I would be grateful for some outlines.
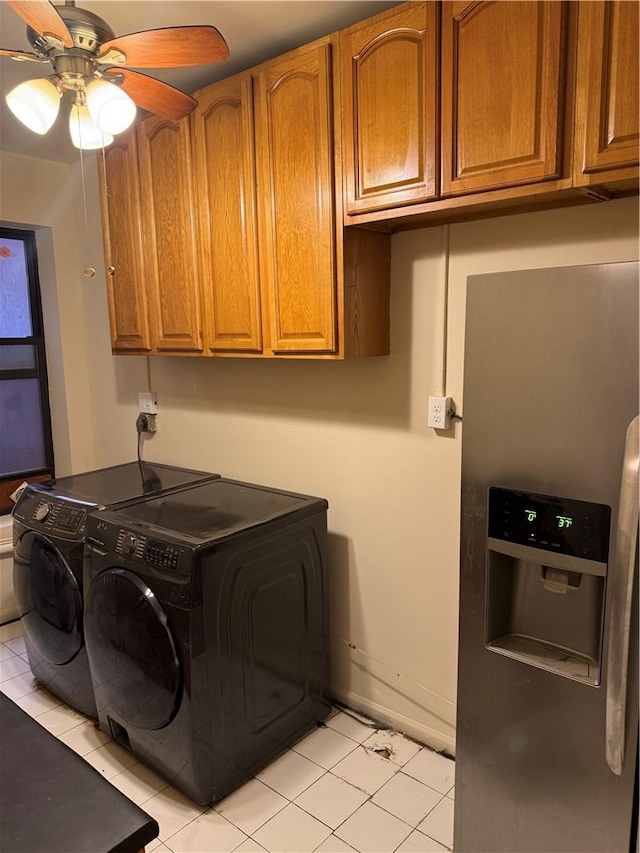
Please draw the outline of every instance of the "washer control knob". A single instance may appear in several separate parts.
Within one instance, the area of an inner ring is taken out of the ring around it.
[[[132,534],[125,534],[122,541],[122,549],[125,554],[132,554],[135,550],[137,542],[136,537]]]
[[[34,513],[34,517],[36,521],[40,522],[44,522],[48,518],[51,513],[53,509],[53,505],[50,503],[39,504]]]

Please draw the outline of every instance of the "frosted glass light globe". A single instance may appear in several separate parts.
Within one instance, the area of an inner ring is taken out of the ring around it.
[[[86,88],[86,97],[88,110],[93,120],[101,130],[108,134],[115,135],[124,131],[132,124],[136,116],[136,106],[133,100],[117,85],[102,79],[94,79]]]
[[[7,94],[6,101],[13,114],[29,129],[41,135],[46,134],[53,124],[58,114],[61,94],[55,85],[49,79],[44,78],[23,82]]]
[[[89,150],[102,148],[107,146],[113,142],[113,136],[102,131],[93,120],[90,115],[86,105],[74,103],[71,108],[69,122],[70,135],[74,146],[78,149]]]

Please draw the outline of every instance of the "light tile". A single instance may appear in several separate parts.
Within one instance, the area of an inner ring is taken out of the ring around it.
[[[167,846],[175,853],[230,853],[240,844],[246,840],[247,836],[240,830],[215,811],[211,809],[189,823],[175,834],[167,838]]]
[[[0,642],[5,642],[20,636],[24,633],[22,624],[20,620],[19,620],[0,626]]]
[[[289,804],[254,834],[255,839],[268,850],[280,853],[311,853],[331,834],[329,828],[322,823],[294,804]]]
[[[384,730],[378,730],[363,742],[364,747],[371,750],[381,757],[386,758],[401,767],[420,752],[421,747],[413,741],[394,731]]]
[[[30,668],[28,663],[20,657],[12,654],[11,652],[11,657],[6,660],[0,661],[0,682],[4,682],[13,678],[21,674],[30,673]]]
[[[76,726],[58,737],[59,740],[71,748],[80,755],[84,756],[110,741],[110,737],[99,729],[92,721],[87,721]]]
[[[15,702],[19,698],[38,689],[38,683],[34,678],[31,672],[29,671],[1,683],[0,690],[11,699]]]
[[[447,794],[447,795],[450,799],[455,800],[455,785]]]
[[[358,746],[351,754],[334,766],[332,773],[341,778],[370,795],[374,794],[400,769],[391,762],[365,750],[362,746]]]
[[[327,726],[360,743],[366,740],[371,735],[373,730],[371,726],[366,725],[345,712],[341,711],[336,714],[326,721]]]
[[[232,853],[266,853],[265,849],[252,838],[246,838],[248,839],[238,846]]]
[[[344,841],[336,836],[335,834],[331,834],[318,848],[317,846],[315,853],[351,853],[354,849]]]
[[[397,849],[396,853],[447,853],[448,848],[440,844],[417,830],[414,830],[408,838]]]
[[[113,741],[109,741],[96,749],[84,755],[84,759],[108,779],[110,779],[137,762],[137,758],[128,751]]]
[[[372,798],[372,802],[414,827],[418,825],[424,818],[438,803],[442,799],[442,794],[401,772],[390,779]]]
[[[417,827],[418,830],[429,836],[447,847],[452,849],[453,843],[454,801],[444,796],[438,804]]]
[[[330,773],[326,774],[298,797],[295,802],[300,807],[333,829],[338,827],[368,799],[368,795],[341,779]]]
[[[253,835],[255,831],[287,805],[288,801],[276,792],[256,779],[252,779],[239,788],[214,807],[216,811],[248,835]]]
[[[39,689],[14,700],[16,704],[32,717],[37,717],[61,705],[61,700],[54,696],[44,689]]]
[[[87,722],[87,717],[75,711],[64,704],[60,705],[40,714],[35,718],[39,724],[55,735],[60,735],[68,731],[83,722]]]
[[[169,786],[169,782],[145,765],[139,762],[132,765],[125,770],[110,779],[111,783],[136,804],[141,805],[157,793]]]
[[[455,781],[455,765],[454,761],[428,749],[423,749],[402,768],[404,772],[443,794],[447,793],[453,786]]]
[[[355,742],[351,739],[328,727],[320,727],[292,747],[295,751],[328,770],[356,748]]]
[[[255,777],[289,800],[293,800],[326,772],[323,768],[293,750],[289,750],[256,775]]]
[[[19,656],[19,653],[16,653],[5,644],[0,642],[0,662]]]
[[[20,655],[26,654],[27,653],[25,640],[23,635],[18,636],[18,637],[4,641],[4,644],[10,648],[15,654]]]
[[[158,822],[160,828],[159,839],[164,842],[204,812],[206,808],[197,805],[184,794],[171,786],[170,786],[145,802],[144,810]]]
[[[336,830],[335,834],[362,853],[388,853],[395,850],[411,833],[411,827],[392,815],[370,802],[366,802],[361,808]]]
[[[158,853],[172,853],[168,847],[158,838],[146,845],[144,849],[145,853],[154,853],[155,850]]]

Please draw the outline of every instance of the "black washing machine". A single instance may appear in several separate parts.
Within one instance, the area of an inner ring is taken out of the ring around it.
[[[96,513],[88,521],[85,555],[85,632],[101,728],[202,805],[221,799],[316,725],[329,712],[326,549],[327,501],[224,478],[122,509]]]
[[[22,620],[29,661],[34,676],[54,694],[84,714],[97,718],[97,712],[84,641],[82,572],[84,538],[88,514],[102,508],[162,493],[220,476],[156,463],[133,462],[30,485],[23,492],[13,511],[13,575],[15,595]]]

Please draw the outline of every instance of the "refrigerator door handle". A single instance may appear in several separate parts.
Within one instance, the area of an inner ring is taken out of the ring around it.
[[[611,605],[609,620],[609,641],[607,671],[606,719],[606,758],[611,771],[618,776],[623,772],[625,745],[625,722],[632,597],[638,529],[638,520],[640,416],[636,416],[627,429],[621,483],[618,519],[615,541],[614,563],[612,568]]]

